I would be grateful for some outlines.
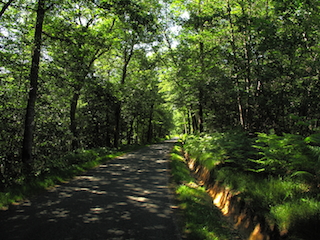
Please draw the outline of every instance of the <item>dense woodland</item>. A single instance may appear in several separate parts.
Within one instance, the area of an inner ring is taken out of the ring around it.
[[[5,0],[1,2],[0,21],[0,110],[1,114],[0,137],[1,187],[8,186],[48,171],[55,161],[68,153],[81,149],[100,148],[117,148],[127,144],[141,144],[154,141],[170,133],[209,133],[239,128],[249,133],[266,133],[273,129],[276,134],[289,133],[307,136],[319,130],[319,110],[320,83],[319,79],[320,27],[319,2],[306,0],[194,0],[186,1],[122,0]]]

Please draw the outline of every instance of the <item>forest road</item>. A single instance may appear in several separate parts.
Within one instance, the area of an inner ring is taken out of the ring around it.
[[[112,160],[79,176],[67,183],[63,184],[6,211],[0,211],[0,240],[7,240],[101,240],[130,239],[139,240],[176,240],[180,239],[179,231],[174,219],[174,210],[171,205],[171,197],[168,186],[169,175],[168,170],[169,153],[174,143],[174,139],[159,144],[155,144]]]

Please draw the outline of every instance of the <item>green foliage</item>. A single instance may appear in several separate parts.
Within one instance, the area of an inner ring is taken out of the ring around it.
[[[160,2],[152,0],[90,1],[78,0],[74,1],[55,1],[47,8],[43,31],[43,48],[39,76],[39,90],[37,96],[33,153],[33,173],[34,177],[62,169],[72,169],[74,164],[87,164],[87,159],[100,158],[94,153],[84,149],[119,146],[129,144],[138,144],[155,141],[165,136],[177,125],[174,133],[195,134],[183,137],[182,141],[191,156],[211,170],[220,178],[246,191],[245,182],[253,176],[263,179],[281,179],[291,187],[291,179],[308,185],[310,194],[316,195],[320,178],[320,134],[314,134],[319,128],[320,109],[319,100],[320,92],[318,55],[320,51],[319,5],[318,1],[246,1],[190,1],[183,3],[179,1]],[[0,189],[24,182],[25,178],[22,174],[21,149],[27,94],[30,88],[27,82],[32,54],[36,3],[29,1],[21,1],[9,7],[1,17],[0,48]],[[251,133],[259,131],[257,139],[245,132],[227,131],[239,126]],[[233,180],[229,171],[244,174],[240,181]],[[275,193],[276,204],[285,197]],[[276,133],[264,134],[273,128]],[[61,160],[68,152],[72,154]],[[72,156],[74,149],[78,157]],[[266,200],[266,205],[272,201]]]
[[[230,132],[220,133],[216,132],[216,133],[198,136],[189,135],[186,139],[187,144],[183,146],[192,157],[204,165],[210,170],[217,165],[228,164],[232,164],[241,168],[246,168],[248,164],[247,160],[253,153],[253,149],[251,145],[251,140],[247,137],[245,132],[240,131],[236,132],[228,131]]]
[[[311,143],[319,145],[320,143],[320,134],[313,134],[311,135],[306,138],[305,137],[305,142],[307,143]]]
[[[278,224],[281,230],[289,230],[290,234],[301,236],[297,233],[308,225],[313,226],[320,222],[319,188],[319,148],[309,144],[319,144],[316,134],[306,138],[299,135],[285,134],[279,136],[273,133],[268,134],[262,133],[257,133],[257,137],[249,139],[245,134],[237,132],[231,133],[226,133],[217,133],[200,137],[198,136],[190,136],[186,137],[184,148],[189,154],[191,158],[195,158],[198,163],[206,167],[210,167],[212,176],[215,180],[239,193],[239,196],[258,213],[264,215],[269,222],[274,222]],[[214,165],[212,159],[219,159]],[[213,150],[219,157],[212,155]],[[301,222],[303,227],[298,227]],[[311,227],[307,229],[314,231]]]
[[[81,173],[96,166],[124,153],[123,151],[117,152],[113,150],[106,148],[100,148],[96,149],[84,150],[79,150],[74,153],[70,153],[65,156],[58,159],[54,159],[47,162],[46,171],[42,171],[39,175],[30,182],[26,183],[22,182],[17,182],[17,178],[11,186],[1,191],[0,192],[0,208],[5,208],[10,204],[14,202],[19,201],[26,198],[38,193],[48,188],[53,186],[58,183],[64,182]],[[133,150],[131,149],[127,149],[126,151]]]
[[[320,222],[319,213],[320,215],[320,204],[319,200],[311,198],[312,199],[306,198],[297,198],[292,201],[288,201],[283,204],[280,204],[272,207],[270,211],[272,215],[273,215],[281,229],[287,229],[291,230],[292,228],[297,227],[295,222],[303,221],[307,222],[309,221],[311,225],[313,220],[317,220],[315,221]]]
[[[278,135],[283,132],[295,134],[307,135],[319,130],[319,94],[320,89],[317,72],[319,68],[317,58],[319,51],[319,3],[307,1],[269,1],[265,0],[251,1],[240,1],[236,0],[222,1],[210,1],[202,2],[191,0],[184,4],[179,1],[173,1],[171,6],[173,19],[178,26],[174,30],[179,29],[171,35],[176,36],[174,40],[178,45],[173,47],[172,40],[164,57],[170,68],[167,72],[166,85],[170,95],[169,97],[175,104],[183,116],[179,122],[182,132],[197,134],[200,130],[200,123],[204,126],[204,132],[212,132],[216,130],[224,130],[240,126],[251,132],[268,132],[270,128],[275,130]]]
[[[171,172],[174,182],[175,182],[177,198],[179,202],[179,206],[182,213],[182,227],[184,238],[192,240],[198,239],[223,240],[231,239],[234,233],[230,227],[222,218],[221,214],[218,209],[214,207],[210,198],[206,192],[204,187],[200,187],[195,183],[195,179],[190,174],[190,172],[185,163],[182,154],[181,146],[176,145],[171,154],[171,160],[170,164]]]
[[[199,239],[215,240],[230,239],[231,235],[230,230],[231,229],[227,230],[228,224],[222,220],[221,214],[218,209],[214,208],[214,207],[210,198],[203,187],[197,187],[195,188],[182,185],[177,189],[178,198],[180,202],[180,208],[183,210],[185,221],[186,222],[183,230],[186,235],[186,239],[194,240]]]
[[[174,182],[179,183],[185,182],[189,182],[193,181],[193,179],[190,175],[189,169],[187,167],[185,163],[184,159],[182,155],[182,150],[180,146],[176,145],[175,145],[173,151],[172,149],[170,166],[171,172]]]
[[[310,156],[310,152],[305,141],[302,136],[290,134],[283,134],[283,136],[279,136],[275,134],[271,134],[259,133],[256,142],[258,144],[253,146],[258,149],[259,153],[262,157],[257,160],[251,160],[261,167],[256,170],[261,171],[266,171],[268,174],[284,176],[296,175],[296,171],[300,171],[309,170],[313,168],[314,161]]]
[[[42,34],[43,43],[40,62],[38,91],[35,114],[33,141],[32,152],[32,169],[30,175],[37,177],[45,173],[50,173],[61,168],[71,169],[73,165],[97,157],[88,153],[81,152],[76,160],[72,157],[61,160],[67,153],[72,154],[80,149],[111,148],[115,146],[116,127],[119,122],[119,146],[157,141],[166,135],[173,127],[170,107],[166,104],[158,90],[159,78],[157,71],[159,64],[156,52],[156,45],[160,44],[159,25],[161,4],[155,1],[103,1],[97,2],[78,0],[76,1],[63,1],[47,2]],[[30,1],[21,1],[11,5],[0,18],[1,25],[0,42],[0,122],[0,190],[16,184],[21,184],[26,180],[21,171],[24,167],[21,158],[21,150],[26,104],[30,87],[28,82],[33,43],[37,3]],[[121,116],[117,118],[117,110],[121,104]],[[126,75],[125,85],[119,84]],[[126,61],[126,69],[122,61]]]

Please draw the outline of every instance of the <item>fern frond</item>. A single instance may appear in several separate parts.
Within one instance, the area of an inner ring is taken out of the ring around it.
[[[316,158],[317,158],[318,161],[320,161],[320,147],[318,146],[308,146],[308,147]]]
[[[314,177],[314,175],[306,171],[298,171],[294,172],[292,175],[291,173],[291,177],[298,176],[303,176]]]
[[[320,134],[313,134],[309,136],[310,137],[305,138],[305,142],[308,143],[312,143],[310,142],[320,144]]]

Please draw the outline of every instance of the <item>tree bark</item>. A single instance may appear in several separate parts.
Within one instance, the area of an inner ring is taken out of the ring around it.
[[[116,105],[115,114],[115,119],[116,121],[114,135],[114,144],[113,144],[115,148],[118,148],[119,147],[120,131],[121,112],[121,104],[120,102]]]
[[[190,134],[194,133],[192,126],[192,116],[191,109],[188,109],[188,117],[187,115],[188,123],[188,134]]]
[[[31,66],[30,73],[30,83],[29,96],[26,111],[24,131],[22,146],[22,155],[23,171],[27,176],[32,174],[33,165],[32,150],[33,144],[33,136],[35,124],[34,122],[35,114],[35,106],[37,95],[38,84],[39,68],[41,50],[42,40],[42,29],[44,20],[45,12],[45,0],[39,0],[38,3],[36,22],[34,40],[34,46]]]
[[[130,126],[129,129],[127,133],[127,144],[130,145],[131,143],[133,131],[133,126],[135,118],[134,116],[130,122]]]
[[[153,133],[152,128],[153,112],[154,104],[152,104],[150,108],[150,112],[148,126],[147,138],[147,142],[150,143],[152,141]]]
[[[192,124],[193,128],[192,126],[193,132],[193,134],[197,133],[198,129],[197,118],[196,114],[192,114]]]
[[[106,112],[106,130],[105,137],[106,145],[107,147],[111,147],[112,146],[111,141],[111,136],[109,128],[110,121],[109,114],[109,109],[107,109]]]
[[[71,100],[70,109],[70,130],[72,134],[72,144],[71,146],[73,151],[79,147],[78,133],[77,130],[76,113],[77,105],[79,99],[81,87],[78,87],[75,91]]]
[[[242,97],[240,89],[239,81],[236,71],[235,74],[235,84],[237,88],[237,101],[239,118],[239,122],[242,128],[245,129],[245,123],[243,107],[242,101]],[[231,8],[229,0],[228,0],[227,5],[228,3],[228,9],[229,22],[231,30],[231,41],[230,41],[233,53],[233,57],[234,65],[237,65],[238,63],[237,58],[237,54],[235,42],[234,29],[234,25],[231,16]]]
[[[198,121],[199,127],[199,131],[201,134],[204,130],[203,123],[203,92],[200,86],[199,95],[200,95],[199,98],[198,112],[199,116]]]
[[[119,147],[120,135],[121,130],[120,128],[121,122],[120,124],[121,118],[121,101],[117,106],[115,112],[115,118],[116,122],[114,136],[114,147],[117,148]],[[127,69],[132,56],[133,56],[134,44],[133,42],[132,45],[131,44],[130,49],[125,49],[124,52],[124,58],[122,72],[121,81],[121,85],[124,85],[126,77],[127,77]]]

